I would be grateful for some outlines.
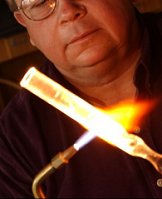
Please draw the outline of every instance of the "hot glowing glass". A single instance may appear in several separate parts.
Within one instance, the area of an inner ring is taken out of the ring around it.
[[[88,103],[68,90],[63,87],[59,84],[43,74],[36,69],[37,68],[31,67],[33,68],[29,69],[20,83],[22,87],[23,87],[53,106],[62,112],[76,121],[89,131],[80,139],[76,142],[73,146],[78,150],[85,144],[92,140],[96,136],[113,145],[114,145],[127,153],[131,155],[143,158],[149,161],[155,168],[158,172],[162,174],[162,155],[154,151],[148,146],[146,144],[139,136],[132,134],[128,133],[124,127],[119,123],[112,119],[109,115]]]

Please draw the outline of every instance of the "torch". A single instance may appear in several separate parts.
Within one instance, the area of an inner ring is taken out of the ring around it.
[[[107,114],[103,111],[93,106],[87,102],[65,88],[36,69],[37,68],[31,67],[24,76],[20,83],[20,85],[42,99],[76,121],[88,130],[85,134],[70,147],[64,151],[60,153],[58,153],[44,169],[38,173],[33,182],[33,187],[32,187],[35,198],[46,198],[42,190],[41,185],[42,182],[45,178],[63,165],[68,163],[68,162],[73,155],[86,144],[91,141],[94,137],[98,136],[99,137],[110,144],[114,145],[120,149],[133,156],[143,158],[149,161],[154,167],[158,172],[162,174],[162,155],[154,151],[138,136],[127,132],[123,125],[113,119]]]

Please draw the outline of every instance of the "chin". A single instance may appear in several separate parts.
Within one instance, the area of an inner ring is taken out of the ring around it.
[[[84,52],[74,60],[76,60],[76,64],[77,66],[79,62],[79,65],[90,67],[94,66],[95,65],[101,64],[105,61],[106,61],[108,57],[107,53],[104,52],[100,50],[96,51],[90,51]]]

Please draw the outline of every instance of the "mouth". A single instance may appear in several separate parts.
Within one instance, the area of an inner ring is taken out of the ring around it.
[[[96,29],[94,30],[85,32],[85,33],[75,36],[74,36],[68,44],[68,45],[76,43],[85,42],[88,38],[89,40],[89,36],[90,38],[94,33],[98,31],[98,29]]]

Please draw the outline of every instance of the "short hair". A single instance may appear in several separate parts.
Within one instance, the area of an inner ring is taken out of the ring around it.
[[[5,0],[5,1],[8,5],[11,11],[13,12],[17,10],[17,5],[15,1],[16,0]]]

